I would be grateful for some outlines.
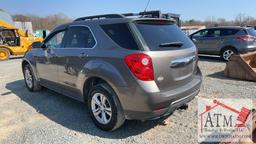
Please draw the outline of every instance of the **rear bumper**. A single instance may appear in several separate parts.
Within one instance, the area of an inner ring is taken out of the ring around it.
[[[249,47],[245,48],[238,50],[239,53],[242,54],[244,53],[256,51],[256,47]]]
[[[159,109],[158,110],[154,110],[150,112],[132,111],[127,111],[126,113],[127,119],[145,120],[156,119],[162,117],[163,117],[172,113],[177,109],[182,106],[188,103],[195,98],[195,97],[199,92],[199,90],[196,91],[189,95],[184,97],[185,98],[178,101],[170,102],[169,101],[170,105],[168,107]]]
[[[170,114],[178,108],[186,104],[195,98],[195,96],[199,93],[202,81],[202,75],[200,70],[199,69],[196,75],[195,75],[193,80],[185,85],[176,89],[170,91],[164,92],[151,93],[139,92],[139,95],[135,94],[136,101],[130,105],[127,105],[130,101],[128,97],[126,99],[126,103],[126,107],[124,107],[124,111],[127,119],[145,120],[159,118],[166,115]]]

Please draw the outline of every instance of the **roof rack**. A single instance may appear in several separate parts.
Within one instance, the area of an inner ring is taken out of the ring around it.
[[[79,18],[74,20],[75,21],[81,21],[97,19],[101,19],[118,18],[123,18],[128,17],[137,16],[145,18],[158,18],[173,19],[178,23],[176,24],[180,25],[180,15],[171,13],[161,13],[161,11],[157,10],[155,11],[148,11],[136,13],[132,13],[116,14],[110,14],[100,15],[84,17]]]
[[[93,16],[83,17],[73,20],[76,21],[82,21],[87,20],[100,19],[115,18],[124,18],[124,16],[120,14],[106,14],[104,15],[97,15]]]

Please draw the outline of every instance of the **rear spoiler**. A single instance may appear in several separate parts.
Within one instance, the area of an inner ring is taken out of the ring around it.
[[[161,19],[147,18],[139,18],[141,19],[136,19],[132,21],[139,24],[151,24],[160,25],[164,25],[177,24],[175,20],[169,19]]]

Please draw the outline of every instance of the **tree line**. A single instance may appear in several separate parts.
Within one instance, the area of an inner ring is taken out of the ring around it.
[[[221,18],[209,17],[204,21],[197,20],[193,19],[189,20],[181,21],[181,23],[183,26],[200,25],[205,25],[206,27],[227,26],[256,26],[256,19],[254,17],[248,16],[244,14],[241,13],[236,16],[234,20],[226,20],[225,18]]]
[[[58,25],[72,21],[72,19],[65,15],[60,13],[61,14],[56,14],[43,17],[38,16],[34,15],[24,15],[18,14],[16,15],[12,15],[13,20],[15,21],[28,22],[32,22],[33,28],[35,30],[39,30],[44,29],[51,30]]]
[[[256,26],[256,20],[254,17],[248,16],[244,14],[238,14],[235,18],[234,20],[226,20],[225,18],[221,18],[209,17],[205,20],[204,21],[192,19],[190,20],[182,20],[181,22],[182,26],[201,25],[205,25],[206,27],[221,26]],[[68,22],[72,21],[72,18],[60,13],[61,14],[56,14],[43,17],[38,16],[34,15],[23,15],[19,14],[15,15],[12,16],[14,21],[21,21],[23,22],[28,21],[32,22],[33,28],[35,30],[42,29],[46,29],[51,30],[58,25]]]

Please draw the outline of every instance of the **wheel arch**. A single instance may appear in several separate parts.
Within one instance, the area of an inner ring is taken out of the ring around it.
[[[117,96],[114,96],[114,100],[115,98],[116,100],[120,105],[119,104],[120,108],[120,111],[123,111],[124,109],[121,99],[119,96],[119,94],[120,94],[118,90],[113,84],[113,83],[106,81],[105,79],[98,76],[94,76],[89,78],[84,82],[83,89],[83,101],[86,102],[90,92],[91,88],[96,85],[103,83],[107,85],[103,85],[103,87],[106,91],[111,92],[108,90],[108,86],[112,89],[112,93],[113,93]]]
[[[224,50],[230,48],[236,50],[237,53],[238,51],[238,50],[235,46],[229,45],[225,45],[227,46],[223,46],[221,49],[220,54],[222,54]]]
[[[23,59],[21,63],[22,71],[24,67],[27,63],[28,64],[31,66],[33,72],[36,79],[36,80],[40,81],[39,80],[38,74],[36,70],[35,65],[32,64],[28,59],[24,58]]]
[[[23,69],[25,65],[29,64],[30,66],[30,64],[27,60],[23,60],[22,63],[22,67]]]
[[[118,95],[118,88],[116,87],[123,87],[127,86],[126,80],[124,78],[122,73],[117,67],[110,63],[102,60],[91,60],[85,64],[82,70],[79,74],[77,84],[83,96],[84,96],[84,85],[89,82],[94,81],[94,83],[96,79],[96,83],[98,81],[105,82],[109,85],[110,85],[117,95]]]
[[[94,76],[89,78],[84,82],[83,87],[83,93],[84,99],[88,97],[89,92],[92,87],[100,83],[107,83],[109,85],[107,81],[99,77]]]
[[[104,83],[110,86],[110,87],[114,92],[117,96],[117,97],[120,102],[118,95],[118,90],[113,83],[99,76],[91,76],[91,77],[86,79],[84,82],[83,87],[83,91],[81,92],[83,92],[82,96],[83,94],[83,99],[85,102],[87,98],[91,88],[96,85],[102,83]]]

